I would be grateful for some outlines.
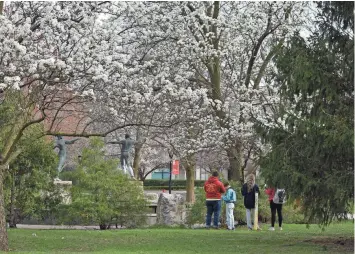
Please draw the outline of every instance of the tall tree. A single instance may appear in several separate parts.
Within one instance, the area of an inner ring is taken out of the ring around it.
[[[2,158],[0,165],[0,250],[8,250],[8,243],[5,219],[3,181],[9,165],[21,152],[19,144],[28,128],[39,123],[46,123],[47,133],[52,134],[57,132],[56,124],[73,113],[72,106],[83,110],[78,115],[88,115],[84,107],[76,107],[84,104],[94,97],[93,80],[99,80],[98,76],[102,74],[99,59],[94,51],[98,49],[92,45],[100,45],[95,41],[94,30],[98,13],[99,3],[29,2],[9,2],[0,17],[0,86],[1,96],[0,111],[7,117],[1,118],[0,139],[0,151]]]
[[[209,143],[220,147],[226,151],[230,164],[230,179],[244,181],[240,177],[243,164],[244,143],[249,140],[252,133],[251,112],[258,116],[262,117],[262,104],[267,103],[268,97],[267,90],[269,86],[263,78],[265,73],[270,71],[269,64],[272,58],[283,43],[285,38],[302,22],[302,14],[303,5],[298,3],[268,2],[253,3],[249,2],[228,2],[222,3],[216,2],[164,2],[158,3],[152,2],[132,4],[124,24],[128,27],[136,26],[128,32],[135,34],[130,39],[130,43],[136,45],[137,61],[145,59],[143,66],[157,71],[148,73],[145,77],[146,82],[154,83],[158,89],[168,89],[173,92],[188,86],[190,96],[197,91],[205,92],[206,102],[200,105],[204,109],[195,116],[202,122],[201,129],[206,133],[210,133]],[[210,114],[205,114],[207,107]]]
[[[310,222],[316,220],[324,225],[329,224],[334,218],[345,217],[348,213],[353,213],[349,205],[354,197],[354,135],[353,131],[354,115],[354,2],[320,2],[318,6],[316,18],[317,28],[305,39],[296,33],[276,58],[277,70],[277,82],[280,86],[280,102],[277,109],[278,115],[273,123],[262,124],[262,133],[265,140],[271,144],[271,150],[261,161],[262,173],[268,182],[276,186],[284,186],[292,197],[301,198],[305,212]]]

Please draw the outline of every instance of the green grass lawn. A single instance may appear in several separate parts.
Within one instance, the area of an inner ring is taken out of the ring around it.
[[[308,230],[305,225],[284,225],[284,230],[271,232],[267,230],[268,226],[264,225],[261,231],[248,231],[243,227],[238,227],[236,231],[218,230],[169,228],[165,229],[142,229],[101,231],[97,230],[48,230],[14,229],[8,231],[11,252],[32,253],[102,253],[201,253],[276,253],[280,254],[285,253],[353,253],[354,226],[352,222],[332,224],[324,232],[316,225],[311,225]]]

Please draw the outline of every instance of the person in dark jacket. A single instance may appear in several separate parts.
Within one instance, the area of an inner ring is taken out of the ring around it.
[[[260,196],[260,194],[258,185],[255,184],[255,177],[253,174],[249,174],[246,179],[246,183],[242,186],[241,193],[243,195],[244,199],[244,205],[246,209],[246,214],[247,226],[249,230],[252,230],[252,216],[254,215],[255,201],[255,193],[258,192]]]
[[[206,194],[206,205],[207,209],[206,222],[206,228],[210,228],[211,224],[212,217],[212,213],[214,215],[213,222],[213,224],[214,228],[218,229],[218,225],[221,207],[221,198],[222,194],[226,192],[225,188],[223,184],[218,178],[219,175],[218,172],[213,172],[211,177],[206,181],[204,185],[204,189]]]

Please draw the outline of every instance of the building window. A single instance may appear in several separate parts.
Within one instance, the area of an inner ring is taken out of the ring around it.
[[[153,172],[152,175],[151,179],[169,179],[170,173],[170,169],[168,168],[161,168],[163,169],[158,169]]]

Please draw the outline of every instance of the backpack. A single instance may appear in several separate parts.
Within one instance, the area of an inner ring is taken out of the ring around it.
[[[236,200],[236,192],[231,188],[232,198],[232,200],[235,204]]]
[[[276,189],[273,199],[273,202],[276,204],[284,204],[286,201],[286,196],[285,189]]]

